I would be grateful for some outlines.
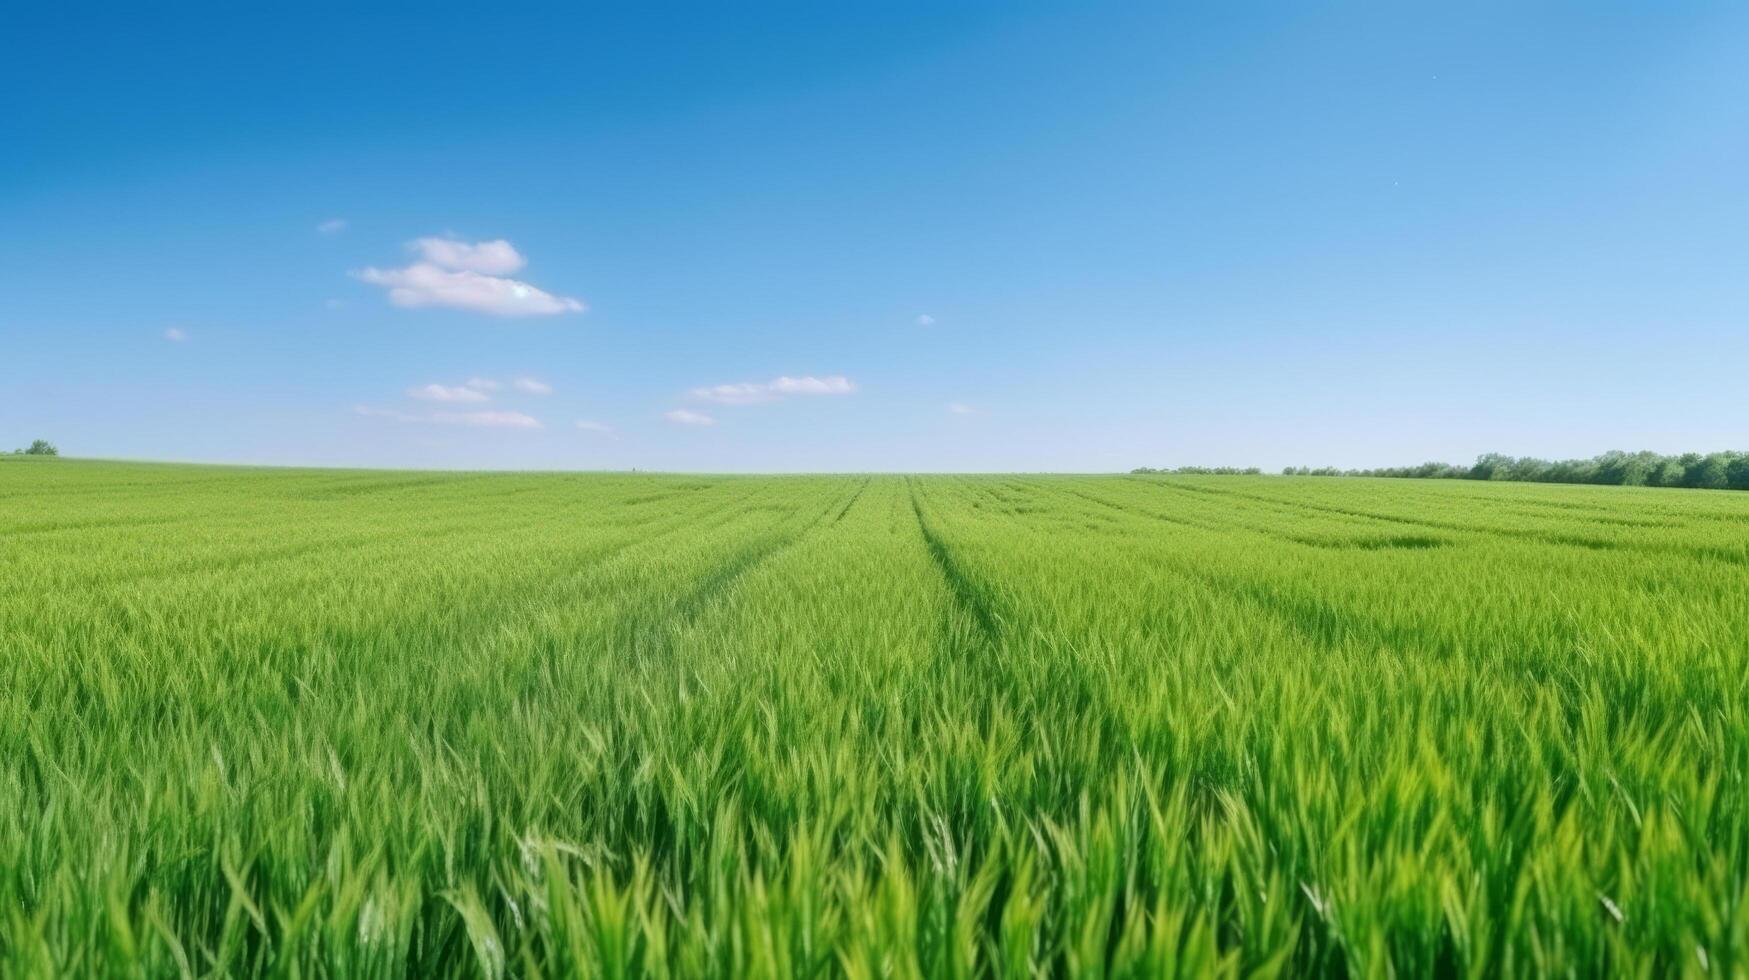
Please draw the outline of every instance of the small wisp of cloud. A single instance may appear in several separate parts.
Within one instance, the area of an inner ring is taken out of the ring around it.
[[[503,384],[495,379],[475,376],[459,385],[449,385],[434,383],[417,386],[406,391],[407,395],[417,400],[454,403],[467,402],[473,403],[490,401],[493,394],[503,388]],[[510,385],[518,392],[540,396],[551,395],[554,390],[552,385],[534,378],[523,376],[513,380]]]
[[[537,419],[521,412],[492,410],[458,412],[454,411],[436,411],[426,414],[360,405],[354,408],[355,414],[365,417],[383,418],[402,423],[450,425],[491,428],[541,429],[543,424]]]
[[[380,408],[361,404],[354,406],[353,412],[360,417],[383,418],[405,423],[412,423],[429,421],[428,417],[393,409]]]
[[[479,427],[537,429],[542,428],[542,423],[537,419],[521,412],[496,410],[466,412],[434,412],[431,417],[432,421],[441,424],[455,424]]]
[[[935,317],[929,314],[926,313],[917,315],[914,322],[921,327],[927,327],[932,326],[937,322]]]
[[[418,400],[457,403],[476,403],[490,400],[490,396],[484,391],[469,385],[451,386],[435,383],[410,388],[407,392],[409,397]]]
[[[602,435],[612,438],[618,438],[615,430],[610,426],[599,421],[580,419],[575,421],[575,426],[578,430]]]
[[[523,281],[506,277],[526,265],[526,259],[505,239],[471,243],[452,238],[426,237],[407,244],[419,258],[407,266],[395,268],[366,267],[352,273],[356,279],[385,288],[391,303],[404,308],[446,307],[501,317],[544,316],[584,312],[587,306],[578,299],[551,294]]]
[[[675,409],[664,413],[663,417],[672,423],[690,426],[712,426],[716,424],[716,420],[712,417],[701,413],[685,409]]]
[[[330,218],[319,223],[316,227],[317,233],[327,236],[335,236],[345,231],[348,226],[347,220],[340,218]]]
[[[493,428],[539,429],[543,427],[539,420],[525,413],[507,410],[472,410],[436,409],[429,412],[413,412],[360,405],[353,410],[360,416],[386,418],[397,422]],[[410,399],[447,405],[468,405],[488,402],[502,385],[496,380],[476,376],[459,385],[431,383],[408,388],[405,393]],[[514,384],[518,390],[536,393],[550,393],[552,387],[528,378],[519,378]]]
[[[977,410],[966,404],[958,402],[951,402],[947,404],[946,409],[950,414],[961,415],[967,415],[976,414]]]
[[[187,342],[190,338],[189,332],[179,327],[170,327],[165,330],[163,334],[164,339],[173,343],[182,343]]]
[[[815,395],[840,395],[849,394],[857,390],[856,385],[843,375],[821,377],[809,376],[797,377],[781,376],[768,382],[761,383],[747,382],[722,384],[694,389],[689,394],[694,399],[728,405],[745,405],[771,402],[792,396]]]

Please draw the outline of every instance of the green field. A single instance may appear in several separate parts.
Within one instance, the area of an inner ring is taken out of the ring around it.
[[[1632,488],[1268,477],[720,477],[271,470],[23,460],[0,462],[0,975],[983,976],[1745,974],[1749,966],[1749,494]]]

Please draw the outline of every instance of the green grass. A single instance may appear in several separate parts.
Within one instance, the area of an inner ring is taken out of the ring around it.
[[[721,477],[294,471],[60,462],[0,466],[0,975],[619,976],[1744,975],[1749,965],[1749,495],[1678,490],[1256,477]]]

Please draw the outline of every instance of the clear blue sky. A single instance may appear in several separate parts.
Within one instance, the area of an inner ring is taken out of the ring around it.
[[[1503,453],[1572,457],[1618,448],[1710,451],[1749,443],[1749,6],[1637,3],[1095,5],[1091,4],[496,5],[10,4],[0,26],[0,444],[47,437],[79,456],[353,465],[730,470],[1117,470],[1145,464],[1382,465]]]

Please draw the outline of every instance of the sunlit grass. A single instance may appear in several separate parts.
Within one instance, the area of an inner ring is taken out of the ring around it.
[[[1005,976],[1744,974],[1749,954],[1749,495],[1679,490],[1253,477],[708,477],[280,471],[58,462],[0,466],[0,975]]]

